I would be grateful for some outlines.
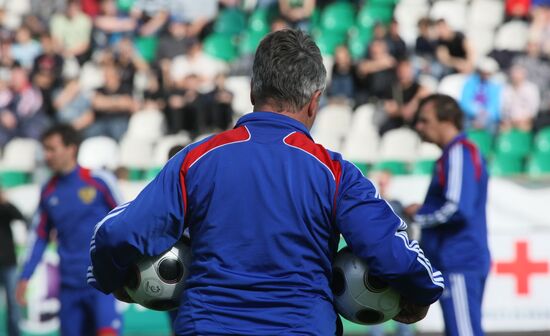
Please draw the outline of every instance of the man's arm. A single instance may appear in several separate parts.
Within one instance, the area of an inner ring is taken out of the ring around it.
[[[49,241],[50,232],[52,229],[52,224],[47,214],[40,205],[34,220],[33,227],[35,231],[31,236],[30,240],[32,245],[32,249],[28,255],[19,278],[16,290],[16,299],[18,303],[22,305],[26,304],[25,296],[28,283],[31,277],[40,261]]]
[[[20,278],[27,280],[31,277],[36,267],[40,261],[43,253],[49,241],[50,232],[53,226],[46,212],[40,207],[37,214],[36,214],[33,222],[34,234],[30,236],[33,243],[33,246],[30,254],[25,262]]]
[[[426,306],[436,301],[441,294],[444,287],[444,282],[441,273],[433,268],[416,241],[409,241],[406,231],[407,225],[394,212],[387,202],[381,198],[372,183],[362,175],[360,171],[347,161],[342,161],[343,165],[342,181],[338,198],[336,217],[336,222],[339,230],[354,253],[367,261],[372,274],[388,281],[391,286],[399,292],[406,301],[417,305]]]
[[[127,269],[142,255],[152,256],[160,254],[170,248],[182,236],[184,229],[184,205],[185,186],[181,169],[182,164],[187,151],[184,150],[171,159],[153,181],[149,183],[141,193],[133,201],[121,205],[113,209],[102,221],[97,224],[92,238],[90,250],[92,263],[88,271],[88,283],[105,293],[110,293],[123,286]]]
[[[477,188],[477,180],[472,155],[467,154],[465,146],[456,143],[450,150],[448,155],[444,163],[445,175],[445,179],[444,192],[446,201],[443,205],[439,206],[431,204],[424,204],[418,211],[413,220],[418,223],[421,227],[431,227],[439,225],[445,225],[453,223],[460,223],[472,214],[475,208],[476,198],[472,196]]]

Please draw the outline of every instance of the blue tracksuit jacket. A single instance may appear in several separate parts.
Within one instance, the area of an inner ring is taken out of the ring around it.
[[[186,147],[171,159],[159,174],[132,202],[116,208],[97,227],[91,246],[90,284],[107,293],[121,287],[127,268],[141,255],[157,255],[171,247],[187,227],[190,231],[193,260],[175,326],[177,335],[273,335],[277,334],[334,335],[336,316],[333,306],[330,285],[333,259],[341,233],[354,252],[368,261],[373,273],[386,279],[407,299],[420,304],[430,304],[438,299],[444,286],[441,273],[433,269],[416,242],[409,241],[405,232],[406,225],[379,196],[371,182],[365,178],[357,168],[340,156],[314,143],[304,125],[294,119],[272,112],[254,112],[241,118],[235,128]]]
[[[87,288],[86,273],[90,260],[88,246],[96,223],[101,219],[121,201],[115,186],[114,175],[101,171],[93,171],[77,166],[70,174],[53,176],[45,185],[42,190],[34,226],[35,230],[33,247],[25,263],[20,277],[25,280],[30,278],[39,262],[50,238],[50,230],[56,229],[60,261],[61,286],[73,288]]]
[[[475,145],[468,141],[464,134],[460,134],[444,148],[441,158],[437,162],[434,175],[428,190],[425,201],[414,220],[422,226],[422,247],[433,264],[444,272],[477,272],[485,275],[490,269],[490,256],[487,240],[486,207],[487,196],[488,176],[483,159]]]

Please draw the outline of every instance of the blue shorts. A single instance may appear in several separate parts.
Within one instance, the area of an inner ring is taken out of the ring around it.
[[[439,300],[442,308],[445,324],[445,334],[448,336],[480,336],[484,335],[481,322],[482,318],[481,309],[485,283],[487,275],[474,273],[444,273],[446,287]]]
[[[117,335],[121,335],[122,323],[122,319],[115,306],[116,300],[112,295],[106,295],[90,287],[81,289],[67,288],[61,288],[60,295],[60,310],[59,315],[61,327],[61,336],[86,335],[95,336],[101,331],[114,331]]]

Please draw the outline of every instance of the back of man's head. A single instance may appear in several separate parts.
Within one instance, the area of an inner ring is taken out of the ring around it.
[[[263,106],[268,105],[277,112],[290,112],[295,113],[299,111],[309,102],[316,91],[323,91],[326,84],[326,72],[319,49],[309,35],[297,30],[286,29],[268,34],[261,42],[256,52],[253,67],[251,94],[256,111]]]

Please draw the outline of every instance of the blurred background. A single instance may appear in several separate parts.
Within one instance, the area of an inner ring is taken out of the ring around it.
[[[312,134],[317,142],[353,161],[368,177],[379,171],[390,175],[386,195],[405,204],[423,201],[439,148],[422,142],[412,128],[419,99],[438,91],[456,97],[467,116],[467,136],[478,145],[489,164],[491,175],[488,206],[490,246],[494,261],[484,300],[484,327],[491,333],[550,335],[550,250],[547,246],[550,239],[550,0],[363,0],[357,1],[277,0],[0,0],[0,182],[7,198],[30,219],[37,208],[40,186],[50,176],[43,162],[39,136],[49,125],[68,122],[85,134],[78,160],[85,167],[115,171],[126,200],[131,200],[162,167],[173,145],[184,145],[233,126],[234,121],[252,110],[249,98],[251,68],[256,47],[266,33],[287,27],[308,31],[319,45],[330,78]],[[58,261],[53,245],[31,283],[31,303],[24,311],[23,328],[27,335],[56,335],[58,302],[55,298],[55,266]],[[169,335],[167,314],[152,312],[135,305],[123,305],[126,335]],[[422,334],[440,334],[443,329],[442,316],[436,305],[425,320],[414,327]],[[22,259],[27,245],[27,226],[20,221],[12,226]],[[368,328],[346,323],[347,335],[368,335]],[[3,296],[0,300],[0,335],[4,335],[5,307]],[[396,327],[390,322],[384,326],[390,334]]]

